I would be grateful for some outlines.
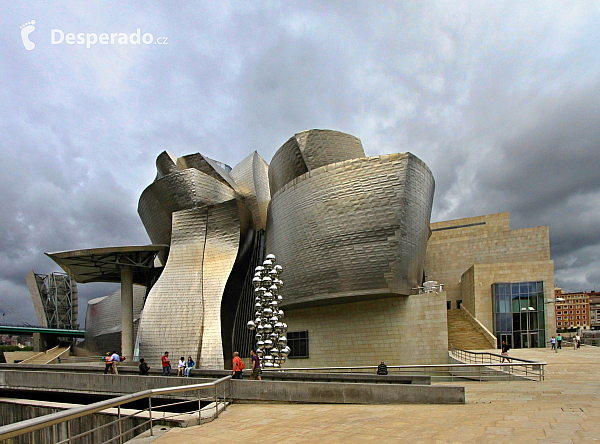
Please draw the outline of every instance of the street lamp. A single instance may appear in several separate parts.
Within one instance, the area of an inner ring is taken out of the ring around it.
[[[526,320],[527,336],[526,334],[527,342],[527,348],[530,348],[530,332],[529,315],[528,311],[535,311],[534,307],[528,306],[530,307],[525,307],[521,308],[521,311],[525,311],[526,313]]]

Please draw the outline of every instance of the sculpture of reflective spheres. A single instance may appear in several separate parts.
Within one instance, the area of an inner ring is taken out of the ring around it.
[[[263,368],[279,368],[285,361],[290,352],[286,339],[287,324],[283,322],[284,312],[278,308],[283,298],[280,293],[283,283],[279,278],[283,268],[279,265],[275,265],[275,255],[268,254],[262,266],[257,266],[252,281],[254,287],[256,312],[254,320],[250,320],[247,324],[248,330],[256,330],[256,353],[261,358]]]

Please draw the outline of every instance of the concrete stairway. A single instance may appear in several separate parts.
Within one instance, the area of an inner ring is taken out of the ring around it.
[[[456,309],[447,311],[448,345],[448,349],[452,345],[456,348],[468,350],[488,350],[492,348],[490,344],[482,334],[476,331],[470,322],[466,319],[461,310]]]
[[[20,362],[20,364],[37,364],[41,365],[48,364],[56,360],[59,356],[63,355],[68,356],[68,351],[70,348],[70,346],[57,346],[47,351],[39,353],[27,359]]]

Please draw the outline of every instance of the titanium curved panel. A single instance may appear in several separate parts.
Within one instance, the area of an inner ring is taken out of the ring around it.
[[[176,163],[177,163],[177,157],[167,151],[163,151],[157,158],[156,163],[157,171],[157,175],[156,180],[157,180],[169,174],[177,172],[178,170]]]
[[[139,355],[156,364],[165,350],[169,351],[173,361],[182,356],[192,356],[201,368],[222,369],[224,365],[220,323],[221,303],[224,288],[236,258],[240,239],[240,224],[237,199],[233,199],[218,205],[192,208],[173,213],[173,226],[170,252],[164,271],[148,295],[139,329]]]
[[[85,324],[85,347],[87,350],[101,354],[115,350],[120,351],[121,347],[121,295],[119,289],[110,295],[90,300],[87,305]],[[134,336],[136,333],[138,323],[136,322],[139,318],[143,306],[146,290],[145,286],[133,285],[133,302]]]
[[[232,189],[237,189],[235,182],[227,171],[219,165],[219,163],[199,153],[195,153],[177,158],[177,167],[182,170],[192,168],[196,169],[218,180],[223,183],[229,185]]]
[[[152,242],[158,242],[164,244],[170,244],[171,238],[171,216],[174,212],[198,206],[216,204],[235,198],[235,191],[228,185],[214,178],[195,169],[191,168],[181,171],[174,172],[155,181],[145,189],[140,198],[138,206],[138,213]]]
[[[366,157],[360,139],[348,134],[337,131],[327,130],[308,130],[296,134],[291,138],[276,152],[271,161],[269,172],[269,180],[271,196],[287,183],[297,177],[309,171],[334,163],[352,159]]]
[[[269,208],[267,235],[267,251],[272,252],[285,270],[285,293],[284,306],[292,307],[308,304],[319,305],[393,295],[408,295],[414,287],[420,285],[425,257],[434,189],[434,178],[427,166],[412,154],[403,153],[350,160],[322,167],[296,178],[273,195]]]
[[[267,215],[268,206],[270,198],[268,175],[269,166],[256,151],[236,165],[229,174],[238,186],[238,191],[243,198],[253,217],[254,225],[255,230],[262,230],[266,229]]]

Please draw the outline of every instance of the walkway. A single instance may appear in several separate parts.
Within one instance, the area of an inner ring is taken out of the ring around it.
[[[545,382],[512,382],[466,383],[467,404],[463,405],[375,405],[369,406],[345,405],[233,404],[215,421],[204,425],[183,429],[172,429],[153,442],[157,444],[210,442],[221,443],[237,441],[280,443],[324,443],[400,441],[410,443],[447,443],[451,442],[500,443],[575,443],[600,442],[600,347],[586,347],[579,350],[563,349],[557,354],[547,350],[512,350],[511,356],[548,362]]]

